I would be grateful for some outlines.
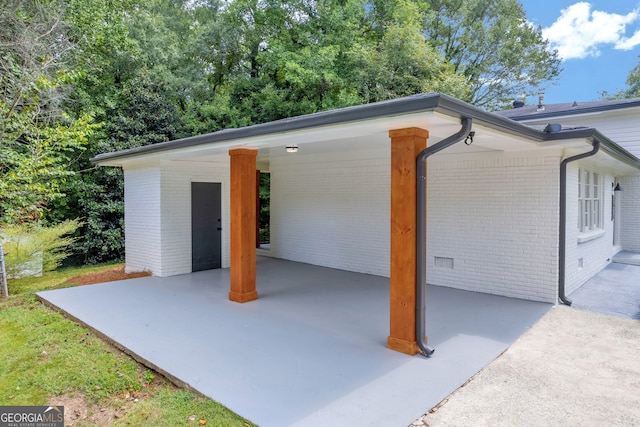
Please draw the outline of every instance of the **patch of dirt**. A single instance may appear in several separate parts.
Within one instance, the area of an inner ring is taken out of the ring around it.
[[[91,403],[84,394],[80,393],[50,396],[47,405],[64,407],[64,427],[75,426],[108,427],[118,419],[125,418],[127,414],[140,401],[150,398],[159,387],[172,387],[175,391],[179,389],[160,375],[154,375],[148,384],[143,377],[139,379],[142,386],[141,390],[135,391],[131,390],[102,399],[99,404]]]
[[[112,269],[100,272],[95,272],[69,278],[65,283],[67,284],[86,285],[98,283],[111,282],[109,281],[123,280],[141,277],[150,276],[150,272],[145,271],[125,273],[125,266],[119,266]]]
[[[51,398],[48,404],[52,406],[64,406],[64,426],[75,426],[79,424],[90,425],[97,427],[109,426],[112,422],[126,413],[126,407],[123,407],[118,410],[105,406],[99,406],[95,404],[89,404],[85,396],[80,394],[73,395],[68,394],[57,396]]]

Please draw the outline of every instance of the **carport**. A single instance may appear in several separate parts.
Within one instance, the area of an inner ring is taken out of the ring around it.
[[[429,267],[429,283],[519,298],[555,303],[557,299],[558,262],[558,175],[561,158],[589,150],[591,133],[582,130],[553,134],[532,129],[441,94],[423,94],[395,100],[335,110],[147,146],[121,152],[100,154],[94,160],[98,165],[123,167],[125,174],[125,214],[126,260],[128,270],[149,270],[156,276],[165,277],[193,272],[192,186],[199,182],[219,183],[221,204],[218,222],[221,267],[230,267],[228,299],[241,303],[256,300],[262,292],[255,268],[256,169],[272,173],[272,239],[267,256],[389,278],[387,347],[408,354],[419,353],[416,324],[422,324],[418,291],[426,284],[417,271]],[[426,146],[431,148],[461,131],[463,122],[472,122],[471,132],[456,139],[455,144],[430,158],[426,175],[429,227],[426,233],[427,257],[418,259],[418,228],[427,224],[417,218],[416,159]],[[367,290],[360,297],[367,302]]]

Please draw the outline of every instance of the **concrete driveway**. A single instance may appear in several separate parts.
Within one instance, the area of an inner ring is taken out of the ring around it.
[[[551,310],[502,355],[483,370],[466,385],[445,399],[435,408],[412,425],[421,426],[640,426],[640,321],[636,320],[640,303],[640,265],[611,264],[569,297],[574,301],[573,307],[558,306]]]
[[[227,301],[229,270],[214,270],[166,278],[149,277],[38,293],[40,298],[97,331],[148,365],[218,401],[243,416],[262,426],[406,426],[442,400],[503,352],[550,309],[552,305],[432,286],[428,288],[427,311],[427,332],[437,353],[430,359],[398,353],[386,348],[389,320],[389,282],[387,278],[354,273],[274,259],[260,258],[257,265],[259,300],[244,304]]]

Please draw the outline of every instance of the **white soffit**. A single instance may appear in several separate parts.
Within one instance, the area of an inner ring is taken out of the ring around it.
[[[458,132],[461,126],[459,118],[432,111],[421,112],[317,127],[206,144],[202,144],[183,148],[177,147],[171,150],[154,152],[125,159],[115,159],[104,164],[112,166],[167,161],[227,162],[229,148],[249,148],[259,150],[259,161],[267,161],[270,156],[284,153],[284,147],[294,144],[306,152],[326,153],[331,151],[354,150],[362,150],[386,147],[389,142],[388,132],[391,130],[415,127],[429,130],[428,145],[432,145]],[[471,129],[475,132],[473,144],[467,146],[461,142],[446,150],[451,155],[459,151],[469,152],[492,151],[523,151],[535,149],[540,143],[528,137],[500,131],[475,121]]]
[[[638,169],[624,162],[619,160],[607,153],[606,149],[601,146],[600,150],[593,156],[588,157],[578,161],[577,164],[588,167],[594,168],[598,170],[606,170],[616,175],[638,175]],[[591,146],[583,143],[581,146],[573,145],[569,147],[564,152],[563,158],[567,158],[582,153],[591,151]]]
[[[444,116],[440,117],[431,112],[423,112],[408,115],[388,117],[339,124],[271,134],[187,147],[145,154],[122,160],[116,159],[112,162],[104,164],[117,166],[143,158],[147,161],[162,160],[205,161],[227,161],[229,148],[246,148],[257,149],[264,153],[266,149],[280,147],[284,150],[287,145],[295,144],[299,146],[314,144],[321,145],[328,149],[331,145],[335,149],[338,142],[343,146],[347,140],[364,142],[373,141],[388,140],[388,131],[392,129],[399,129],[409,127],[418,127],[428,129],[432,132],[446,132],[442,127],[451,127],[454,133],[460,128],[455,119]]]

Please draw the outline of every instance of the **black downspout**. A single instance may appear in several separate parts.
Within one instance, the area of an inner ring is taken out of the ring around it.
[[[571,307],[572,301],[568,299],[565,293],[566,248],[566,172],[568,163],[595,155],[599,151],[600,143],[597,139],[593,141],[593,148],[591,151],[570,157],[563,160],[560,165],[560,209],[559,216],[560,220],[559,227],[559,266],[558,289],[558,295],[561,302]]]
[[[416,198],[416,312],[416,340],[423,356],[429,357],[433,354],[435,350],[427,345],[425,338],[426,334],[426,248],[427,244],[426,227],[427,218],[426,201],[426,162],[428,157],[438,152],[455,144],[468,136],[472,126],[472,118],[462,118],[462,127],[460,131],[425,149],[420,152],[417,158],[416,165],[417,169]]]

